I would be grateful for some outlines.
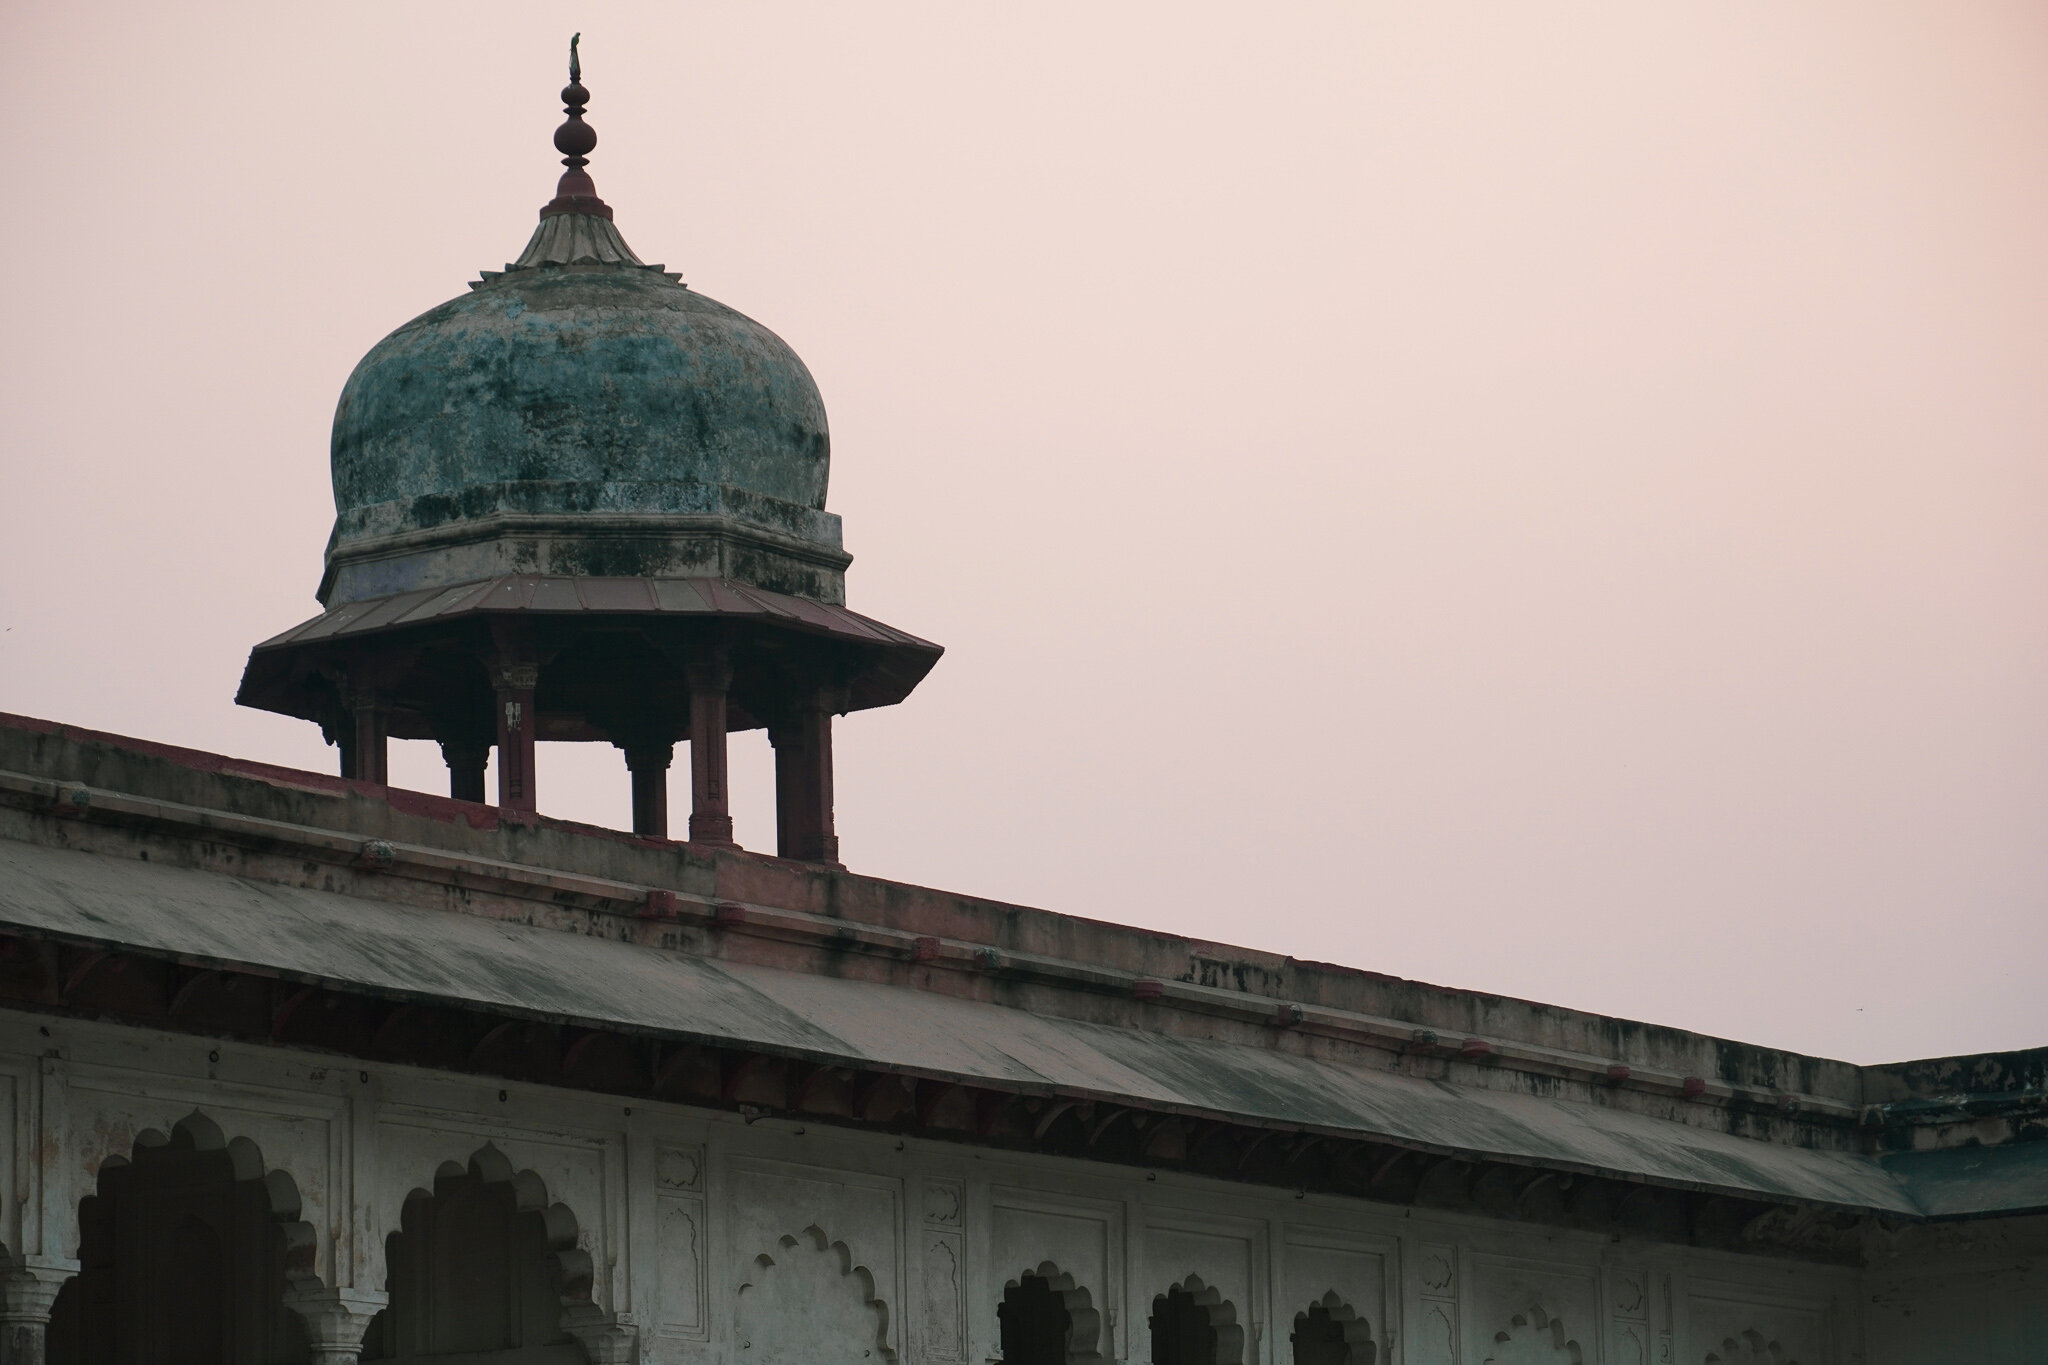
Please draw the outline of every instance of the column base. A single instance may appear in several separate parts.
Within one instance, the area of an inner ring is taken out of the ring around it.
[[[734,825],[730,815],[701,815],[693,813],[688,820],[688,842],[720,847],[738,847],[734,838]]]

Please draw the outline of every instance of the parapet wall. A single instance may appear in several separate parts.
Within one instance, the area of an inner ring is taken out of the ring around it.
[[[369,842],[389,847],[378,854],[449,882],[488,880],[493,867],[520,881],[542,880],[564,907],[584,903],[669,915],[683,928],[752,916],[762,941],[740,949],[781,965],[819,969],[819,956],[868,955],[885,961],[852,972],[893,970],[892,958],[985,978],[961,990],[1139,1027],[1161,1027],[1161,1010],[1178,1007],[1196,1020],[1167,1026],[1217,1031],[1293,1028],[1392,1052],[1411,1068],[1435,1066],[1481,1084],[1501,1069],[1550,1078],[1552,1088],[1630,1088],[1654,1109],[1704,1103],[1746,1110],[1745,1134],[1777,1141],[1813,1142],[1805,1123],[1777,1123],[1788,1115],[1852,1125],[1866,1106],[1925,1096],[1967,1073],[1973,1087],[2038,1095],[2048,1050],[1993,1059],[1950,1059],[1870,1069],[1636,1022],[1105,923],[748,853],[651,840],[542,817],[516,824],[491,807],[0,714],[0,771],[40,788],[54,805],[120,794],[248,847],[293,845],[331,835],[333,861],[354,866]]]

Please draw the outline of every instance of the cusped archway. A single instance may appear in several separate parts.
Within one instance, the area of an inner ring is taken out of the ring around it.
[[[1237,1308],[1197,1275],[1191,1275],[1154,1299],[1148,1323],[1151,1335],[1152,1365],[1240,1365],[1244,1358],[1244,1333],[1237,1321]]]
[[[1796,1361],[1789,1358],[1781,1344],[1754,1329],[1747,1329],[1736,1336],[1725,1338],[1717,1348],[1708,1352],[1704,1357],[1705,1365],[1797,1365]]]
[[[873,1271],[858,1262],[845,1242],[835,1240],[815,1224],[797,1233],[780,1236],[773,1247],[753,1257],[738,1291],[735,1315],[735,1358],[742,1365],[816,1365],[819,1361],[868,1362],[872,1365],[893,1365],[897,1354],[888,1346],[889,1306],[877,1294]]]
[[[268,1168],[256,1144],[245,1137],[228,1138],[215,1120],[196,1110],[164,1132],[152,1129],[135,1136],[128,1156],[108,1156],[78,1210],[80,1271],[56,1294],[45,1344],[48,1365],[110,1365],[128,1359],[203,1360],[228,1365],[299,1365],[312,1359],[306,1323],[292,1307],[293,1300],[315,1296],[320,1287],[312,1272],[318,1239],[312,1226],[302,1220],[299,1190],[289,1173]]]
[[[1482,1365],[1584,1365],[1584,1351],[1579,1341],[1568,1331],[1565,1323],[1538,1304],[1533,1304],[1512,1316],[1507,1327],[1496,1333],[1491,1348]]]
[[[1370,1323],[1359,1315],[1332,1289],[1295,1316],[1290,1337],[1293,1365],[1376,1365],[1378,1348],[1373,1340]]]
[[[1090,1365],[1101,1360],[1101,1319],[1088,1290],[1053,1262],[1046,1261],[1008,1281],[997,1310],[1003,1365]]]
[[[428,1186],[414,1188],[404,1201],[399,1228],[386,1242],[389,1305],[369,1323],[360,1360],[403,1362],[458,1354],[474,1365],[500,1357],[510,1365],[585,1365],[588,1356],[579,1330],[590,1316],[591,1261],[579,1245],[579,1224],[567,1205],[551,1200],[544,1181],[531,1170],[521,1170],[488,1142],[465,1161],[443,1163]]]

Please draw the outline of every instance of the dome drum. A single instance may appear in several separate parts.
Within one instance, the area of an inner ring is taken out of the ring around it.
[[[527,482],[486,485],[355,509],[336,527],[318,597],[328,607],[427,588],[447,587],[510,574],[727,579],[832,605],[845,604],[844,572],[852,558],[841,549],[838,516],[732,487],[683,483],[579,484]]]

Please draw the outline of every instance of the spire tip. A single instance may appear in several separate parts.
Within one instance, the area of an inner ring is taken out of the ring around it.
[[[581,213],[612,219],[612,211],[597,195],[593,181],[584,169],[597,142],[596,132],[583,120],[584,110],[590,96],[582,84],[579,49],[580,31],[571,37],[569,64],[570,83],[561,93],[567,118],[554,134],[554,145],[563,155],[563,165],[567,168],[558,185],[555,199],[541,210],[541,217],[562,213]]]

